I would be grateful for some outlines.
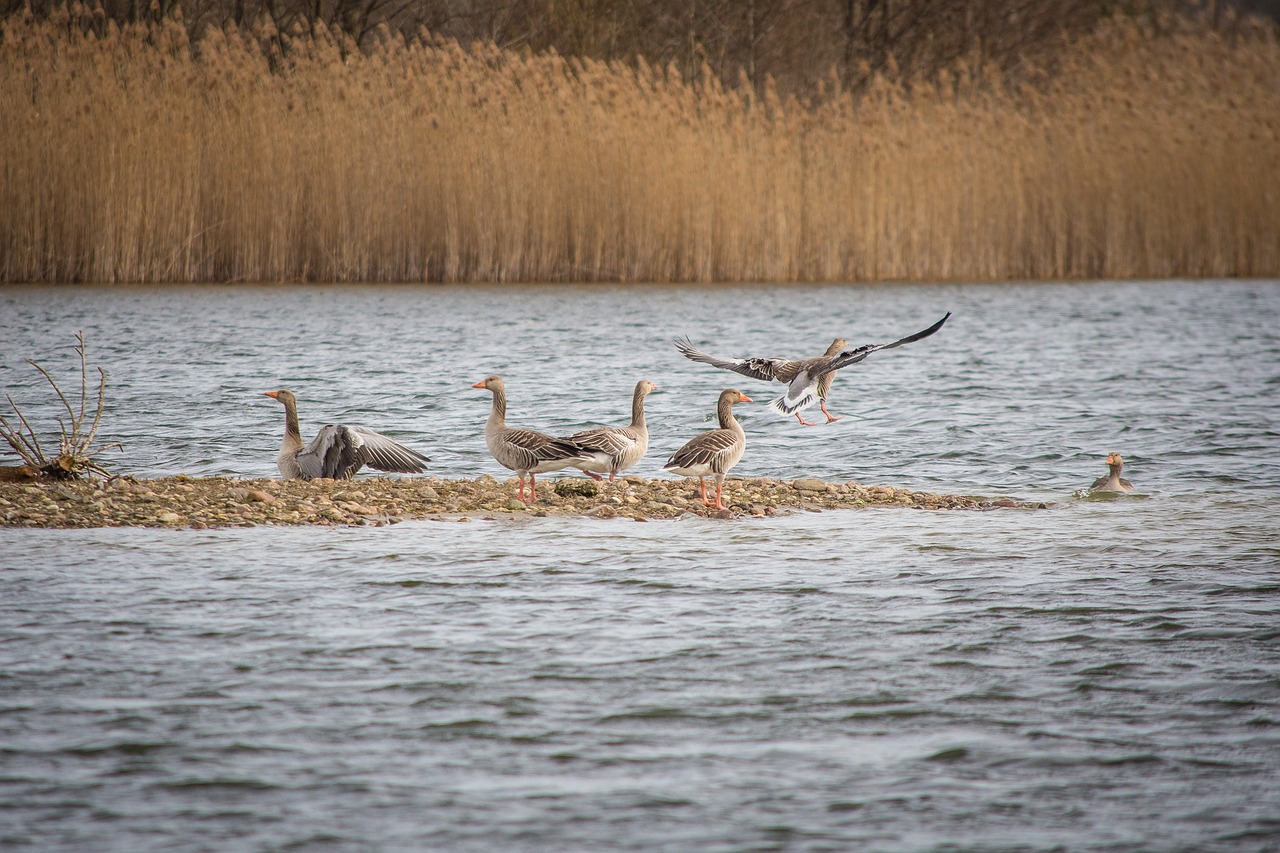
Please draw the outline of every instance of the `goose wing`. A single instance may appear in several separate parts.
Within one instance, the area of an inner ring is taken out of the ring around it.
[[[364,441],[358,432],[343,424],[323,426],[311,442],[297,452],[296,459],[302,474],[307,479],[324,478],[344,479],[353,475],[363,464],[361,451]]]
[[[619,457],[636,448],[639,443],[637,437],[622,429],[610,427],[603,427],[571,434],[567,439],[585,450],[595,453],[602,453],[615,457]]]
[[[861,361],[876,351],[894,348],[926,338],[937,332],[951,316],[950,311],[941,319],[929,327],[921,331],[890,343],[884,344],[865,345],[843,351],[830,359],[831,363],[827,371],[833,371]]]
[[[543,463],[582,458],[585,453],[584,449],[571,440],[556,437],[535,430],[507,428],[503,433],[502,440],[511,460],[518,463],[514,470],[529,470]]]
[[[794,362],[779,358],[723,358],[707,354],[694,347],[688,337],[681,339],[676,339],[674,343],[677,349],[686,357],[692,360],[735,372],[756,379],[766,381],[790,381],[794,373]]]
[[[425,472],[424,463],[429,462],[429,458],[384,435],[362,427],[347,427],[361,439],[360,457],[364,464],[381,471],[397,473],[412,474]]]
[[[715,470],[718,461],[728,455],[739,443],[741,436],[732,430],[718,429],[701,434],[688,442],[671,456],[664,467],[664,470],[702,466],[707,466]]]

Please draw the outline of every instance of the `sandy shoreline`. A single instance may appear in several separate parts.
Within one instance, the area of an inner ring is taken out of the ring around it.
[[[435,477],[395,479],[374,477],[345,481],[306,481],[249,480],[181,475],[147,480],[0,482],[0,527],[71,528],[136,526],[201,529],[263,525],[382,525],[417,519],[461,520],[543,516],[626,518],[642,521],[677,518],[686,515],[726,518],[771,516],[788,512],[885,507],[944,510],[1036,509],[1047,504],[967,495],[942,495],[889,487],[827,482],[811,479],[729,478],[725,488],[725,511],[702,507],[694,481],[624,477],[612,486],[577,477],[540,482],[538,503],[526,507],[516,499],[516,480],[500,481],[487,475],[474,480],[448,480]]]

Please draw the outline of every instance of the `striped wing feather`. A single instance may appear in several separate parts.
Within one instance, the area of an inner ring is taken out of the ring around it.
[[[386,472],[410,474],[421,473],[425,471],[424,463],[429,462],[429,458],[384,435],[362,427],[349,427],[362,439],[361,456],[363,462],[373,468]]]
[[[730,452],[737,446],[740,436],[732,430],[718,429],[701,434],[687,443],[673,454],[664,468],[686,468],[698,465],[709,465],[713,471],[720,471],[719,466]]]
[[[636,438],[620,428],[603,427],[585,431],[569,435],[568,440],[589,451],[605,453],[611,456],[621,456],[634,449],[638,443]]]
[[[529,470],[543,463],[575,458],[581,455],[583,449],[574,442],[534,430],[509,428],[503,432],[503,440],[514,460],[519,463],[514,470]]]
[[[795,363],[785,359],[775,358],[724,358],[707,354],[695,348],[688,338],[675,340],[675,347],[686,357],[692,360],[735,372],[748,377],[765,381],[789,381],[795,371]]]

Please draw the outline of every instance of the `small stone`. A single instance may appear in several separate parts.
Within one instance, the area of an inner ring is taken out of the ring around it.
[[[179,515],[171,511],[160,511],[155,517],[157,521],[167,524],[177,523],[182,520]]]
[[[578,496],[591,497],[599,494],[599,486],[595,480],[583,478],[569,478],[557,480],[553,488],[556,495],[564,497]]]
[[[275,502],[276,498],[264,490],[257,489],[248,491],[247,496],[248,500],[258,502],[270,504]]]
[[[828,484],[820,479],[812,478],[802,478],[790,482],[793,488],[800,491],[815,492],[826,492],[828,488]]]
[[[513,511],[517,511],[525,509],[526,505],[516,498],[512,498],[507,501],[506,506],[507,509]]]
[[[608,505],[602,505],[590,514],[599,519],[610,519],[616,517],[617,513],[613,507]]]

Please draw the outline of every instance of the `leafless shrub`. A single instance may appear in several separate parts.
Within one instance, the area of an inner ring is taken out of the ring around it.
[[[121,447],[118,443],[93,447],[101,421],[105,397],[106,373],[102,368],[96,367],[99,377],[96,406],[87,430],[85,426],[88,400],[88,373],[83,332],[77,332],[75,350],[80,360],[80,392],[77,406],[67,398],[49,371],[33,359],[26,360],[45,378],[66,411],[68,419],[56,418],[59,427],[58,452],[52,456],[48,455],[31,424],[11,395],[6,395],[17,422],[16,428],[5,416],[0,416],[0,434],[21,459],[32,475],[58,479],[71,479],[96,473],[108,478],[111,474],[93,458],[106,450]]]

